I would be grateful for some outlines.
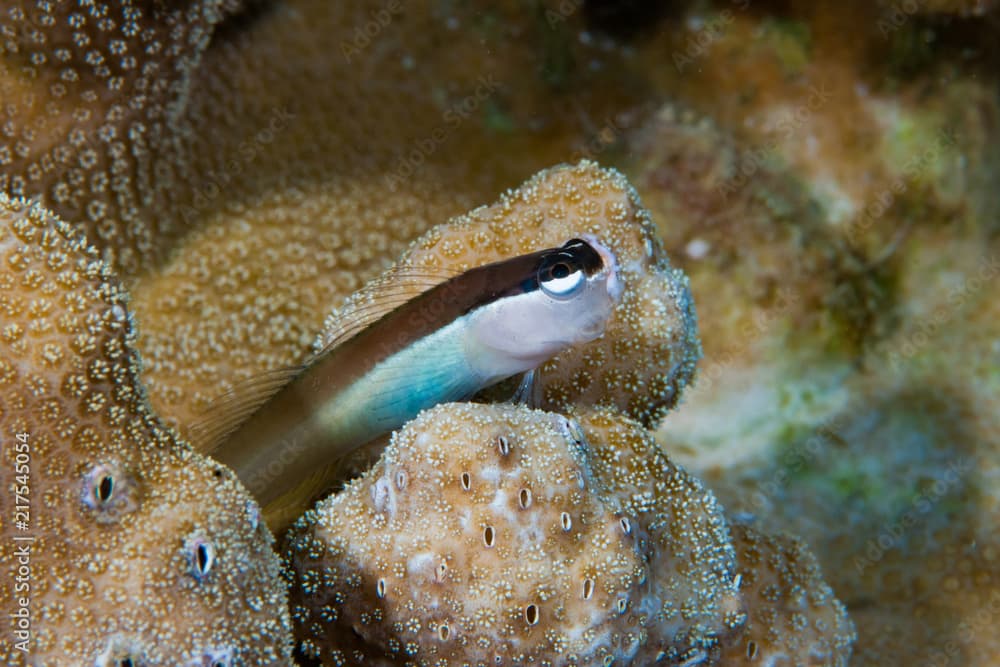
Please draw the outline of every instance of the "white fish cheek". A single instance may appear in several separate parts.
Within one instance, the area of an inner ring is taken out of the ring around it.
[[[552,355],[545,347],[540,334],[549,332],[540,330],[539,325],[541,318],[526,296],[520,300],[510,300],[487,307],[477,315],[469,330],[471,350],[476,359],[476,364],[484,375],[505,377],[534,368]]]
[[[603,281],[590,285],[585,294],[573,304],[572,310],[567,309],[562,325],[564,332],[564,336],[568,338],[567,343],[583,343],[591,341],[603,334],[608,320],[615,305],[608,295]]]

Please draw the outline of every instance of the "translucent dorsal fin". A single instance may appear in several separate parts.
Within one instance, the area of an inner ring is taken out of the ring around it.
[[[191,427],[190,436],[197,449],[205,453],[211,453],[241,424],[304,369],[304,365],[268,371],[239,384],[236,388],[226,392],[212,400],[200,419]]]
[[[357,334],[388,313],[421,294],[454,277],[459,272],[443,268],[397,265],[347,299],[343,305],[326,318],[322,333],[314,346],[315,357],[321,356]]]
[[[212,400],[202,417],[190,429],[189,436],[199,451],[211,453],[234,431],[269,399],[319,357],[346,341],[389,312],[424,292],[456,275],[455,271],[432,267],[402,266],[394,267],[356,293],[350,296],[340,308],[327,318],[321,340],[322,346],[301,365],[268,371],[241,383],[233,389]]]

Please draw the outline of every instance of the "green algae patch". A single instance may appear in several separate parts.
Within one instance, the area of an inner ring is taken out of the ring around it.
[[[812,55],[812,38],[809,26],[802,21],[774,18],[765,20],[760,27],[762,44],[769,48],[780,62],[786,74],[799,74],[811,61]]]

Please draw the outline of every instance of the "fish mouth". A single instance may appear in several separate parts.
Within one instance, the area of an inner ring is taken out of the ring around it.
[[[606,280],[606,287],[608,294],[612,301],[617,302],[620,298],[624,288],[619,277],[619,266],[616,257],[609,248],[599,241],[595,235],[591,234],[585,234],[580,237],[594,248],[594,249],[601,257],[604,268],[597,276],[598,279],[603,278]]]

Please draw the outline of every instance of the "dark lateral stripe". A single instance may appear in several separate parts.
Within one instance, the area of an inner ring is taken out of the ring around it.
[[[377,321],[331,351],[302,374],[301,379],[323,394],[318,403],[361,378],[377,364],[480,307],[537,288],[536,275],[540,260],[554,250],[547,249],[471,269],[432,288],[389,312]]]

